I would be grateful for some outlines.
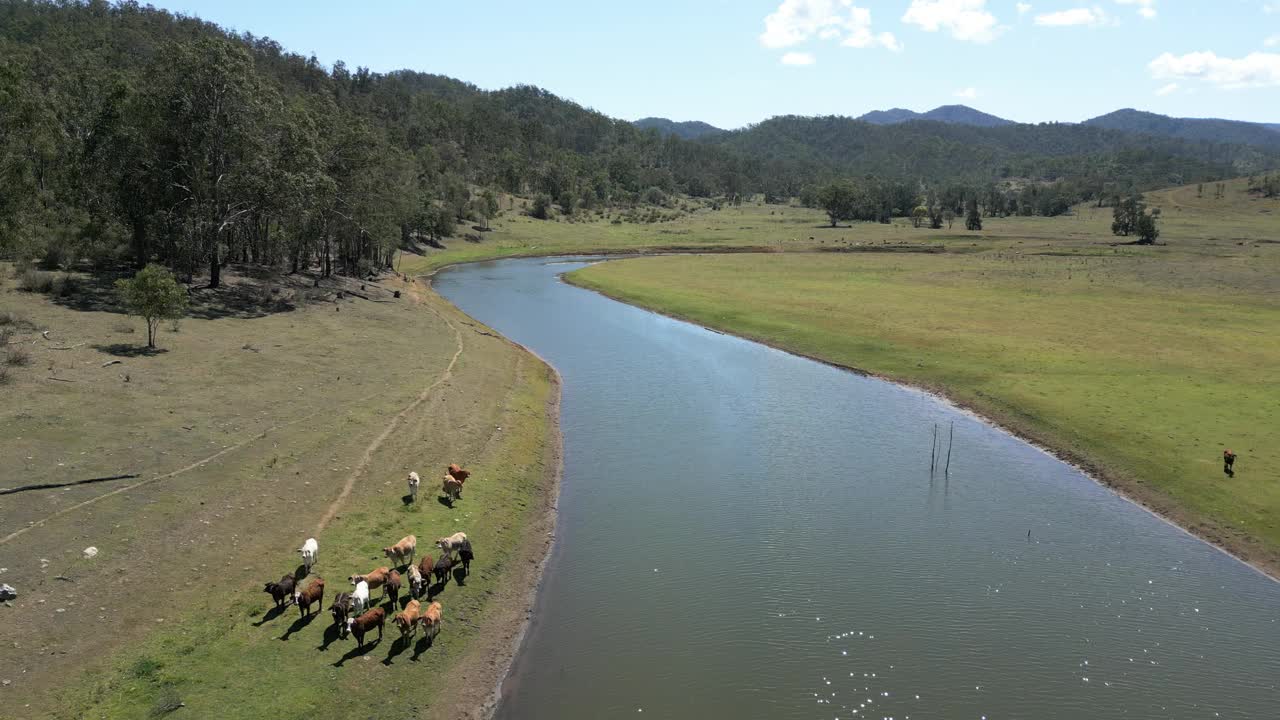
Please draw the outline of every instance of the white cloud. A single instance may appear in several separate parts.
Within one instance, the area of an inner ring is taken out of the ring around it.
[[[994,40],[1003,29],[995,16],[986,9],[986,0],[912,0],[911,4],[902,18],[903,23],[915,25],[928,32],[935,32],[945,28],[956,40],[984,43]]]
[[[1016,5],[1016,9],[1019,15],[1024,15],[1031,11],[1032,5],[1028,3],[1018,2]]]
[[[954,91],[953,96],[957,98],[972,100],[978,98],[978,92],[976,88],[972,87],[965,88]]]
[[[1035,24],[1040,26],[1053,27],[1078,26],[1097,26],[1105,23],[1107,19],[1106,13],[1101,8],[1096,7],[1092,8],[1076,8],[1068,10],[1042,14],[1035,17]]]
[[[1264,46],[1269,48],[1274,47],[1280,47],[1280,34],[1276,34],[1269,37],[1264,40]]]
[[[1177,91],[1181,86],[1177,83],[1168,83],[1154,92],[1158,96],[1167,96]]]
[[[1124,5],[1133,5],[1138,7],[1137,11],[1139,15],[1148,20],[1153,19],[1157,16],[1157,12],[1155,8],[1156,0],[1116,0],[1117,3]]]
[[[1280,2],[1268,2],[1263,5],[1262,8],[1264,14],[1280,14]]]
[[[823,40],[841,39],[842,44],[856,48],[881,47],[896,51],[902,48],[892,33],[884,32],[877,34],[871,30],[871,10],[853,5],[852,0],[783,0],[776,10],[765,18],[765,30],[759,37],[762,46],[777,49],[791,47],[807,42],[815,36]]]
[[[1159,56],[1148,65],[1152,77],[1158,80],[1200,80],[1216,86],[1232,89],[1236,88],[1280,86],[1280,54],[1256,52],[1240,58],[1218,57],[1215,52],[1205,51],[1176,56],[1167,52]]]
[[[815,56],[811,53],[797,52],[789,52],[782,56],[781,61],[784,65],[795,66],[807,66],[815,64],[816,60]]]

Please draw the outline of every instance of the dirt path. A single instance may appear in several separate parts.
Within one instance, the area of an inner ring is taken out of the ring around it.
[[[357,481],[366,471],[373,460],[375,454],[382,445],[407,417],[432,395],[435,390],[452,377],[452,371],[464,350],[462,335],[451,321],[434,308],[428,308],[449,327],[455,338],[456,350],[445,369],[437,379],[420,393],[416,399],[400,411],[366,447],[359,462],[346,479],[338,496],[329,506],[315,528],[314,534],[319,535],[334,518],[349,497]]]

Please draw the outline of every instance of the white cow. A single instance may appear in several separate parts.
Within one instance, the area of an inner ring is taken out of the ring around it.
[[[309,573],[312,567],[316,563],[318,555],[318,542],[313,538],[309,538],[299,550],[303,563]]]
[[[408,476],[408,491],[411,498],[411,502],[416,502],[418,491],[420,484],[420,476],[415,472],[411,471]]]
[[[369,597],[370,593],[368,583],[362,580],[357,583],[354,591],[352,594],[352,604],[353,608],[352,615],[357,616],[364,612],[369,606]]]
[[[452,556],[452,554],[463,549],[470,549],[471,546],[469,540],[464,532],[458,532],[448,537],[442,538],[436,541],[436,546],[447,556]]]

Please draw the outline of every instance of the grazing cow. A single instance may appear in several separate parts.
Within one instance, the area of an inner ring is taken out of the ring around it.
[[[435,636],[439,633],[442,623],[442,605],[438,602],[432,602],[428,606],[421,614],[420,621],[424,628],[425,633],[428,638],[434,640]]]
[[[390,573],[389,567],[381,567],[369,573],[362,575],[354,575],[349,578],[352,585],[357,585],[361,581],[367,582],[370,590],[375,589],[383,585]]]
[[[316,563],[318,555],[318,542],[313,538],[309,538],[298,551],[301,555],[302,561],[309,573],[312,567]]]
[[[287,604],[292,597],[295,589],[295,579],[293,573],[288,573],[281,578],[279,582],[271,582],[265,583],[264,591],[271,595],[275,603],[275,607],[279,608]]]
[[[392,546],[383,548],[384,555],[393,562],[393,568],[407,564],[412,563],[416,553],[416,536],[412,535],[408,535]]]
[[[447,584],[454,562],[450,555],[445,554],[441,556],[434,566],[432,572],[437,583]]]
[[[470,477],[470,472],[462,469],[458,464],[451,464],[447,469],[447,473],[461,483],[464,483]]]
[[[294,602],[298,605],[301,617],[309,617],[311,614],[310,607],[313,603],[317,604],[317,612],[322,611],[323,596],[325,584],[323,578],[317,577],[303,590],[297,590],[294,594]]]
[[[345,632],[347,619],[352,616],[353,602],[353,597],[352,593],[339,593],[331,603],[331,611],[334,621],[334,625],[338,630],[340,634]]]
[[[442,488],[442,493],[448,500],[451,503],[461,498],[461,494],[463,483],[448,475],[443,477]]]
[[[469,549],[470,545],[467,535],[461,531],[445,538],[441,538],[436,541],[436,546],[446,555],[451,555],[465,547]]]
[[[354,634],[357,640],[359,648],[363,648],[365,635],[376,626],[378,633],[378,640],[382,640],[383,629],[385,622],[385,611],[380,607],[375,607],[354,618],[347,619],[347,626],[348,634]]]
[[[389,595],[393,608],[398,602],[398,598],[402,585],[401,577],[397,571],[391,570],[387,580],[382,587],[384,591],[383,595],[384,601]]]
[[[414,599],[409,602],[404,609],[393,617],[393,622],[399,629],[402,637],[412,636],[416,629],[420,613],[420,604],[418,600]]]
[[[459,550],[459,560],[462,565],[464,570],[468,573],[470,572],[470,563],[475,558],[470,545],[468,542],[464,547]]]
[[[418,565],[410,565],[408,569],[408,573],[411,597],[416,598],[420,596],[425,585],[423,577]]]
[[[362,613],[370,604],[370,592],[368,583],[364,581],[360,581],[356,585],[352,595],[352,612],[356,614]]]
[[[415,472],[410,472],[408,476],[408,492],[412,502],[416,502],[418,491],[420,484],[420,476]]]

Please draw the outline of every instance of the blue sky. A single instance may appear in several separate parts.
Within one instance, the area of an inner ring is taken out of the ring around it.
[[[328,0],[153,0],[155,5],[275,39],[291,50],[379,71],[407,68],[457,77],[487,89],[531,83],[611,115],[631,119],[652,115],[737,127],[781,114],[858,114],[898,106],[922,111],[941,104],[962,103],[1018,121],[1078,121],[1127,106],[1178,116],[1217,117],[1280,123],[1280,0],[717,0],[650,0],[644,3],[399,0],[363,3]]]

